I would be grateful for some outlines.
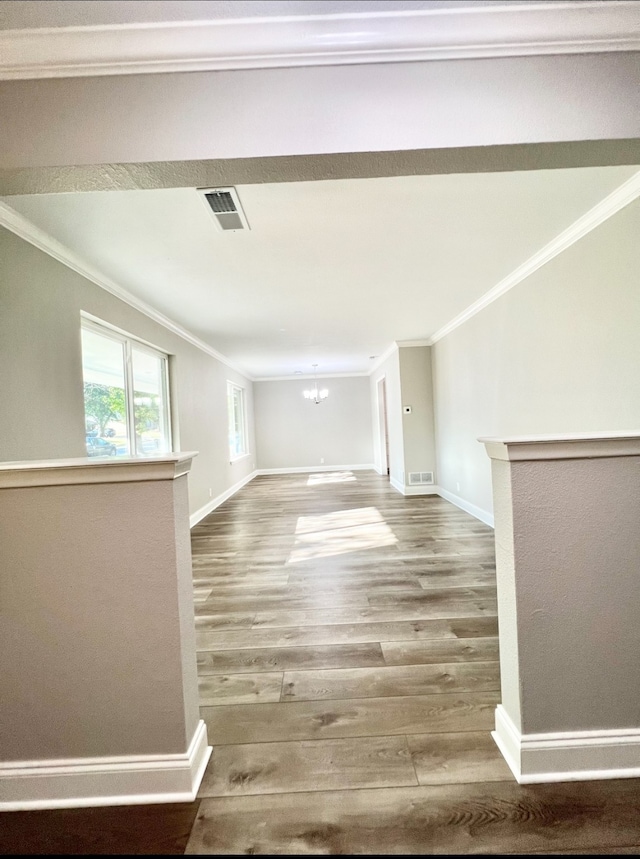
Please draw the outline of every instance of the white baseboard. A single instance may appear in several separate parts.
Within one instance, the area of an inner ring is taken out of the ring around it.
[[[640,729],[622,729],[522,735],[518,730],[501,704],[496,709],[496,729],[492,735],[517,781],[522,784],[588,780],[598,780],[640,777]]]
[[[262,475],[294,474],[303,473],[329,472],[350,471],[376,470],[374,464],[362,464],[352,465],[328,465],[299,467],[264,469],[258,469],[257,474]]]
[[[401,494],[405,496],[412,496],[439,495],[439,488],[435,485],[429,485],[425,484],[421,485],[404,485],[396,479],[390,476],[390,483],[392,487]]]
[[[405,485],[403,494],[406,496],[416,496],[435,495],[439,495],[439,488],[435,485],[424,484],[422,485]]]
[[[0,811],[8,811],[184,802],[195,801],[212,749],[208,744],[206,724],[200,719],[188,750],[183,754],[132,756],[84,759],[0,763]]]
[[[390,476],[390,485],[400,493],[404,495],[404,485],[392,476]]]
[[[473,504],[441,487],[438,487],[438,494],[443,498],[471,515],[493,528],[494,527],[494,515],[480,508]]]
[[[232,486],[220,495],[213,499],[190,516],[190,527],[192,528],[210,513],[238,491],[249,482],[255,478],[260,472],[255,470],[247,476]]]

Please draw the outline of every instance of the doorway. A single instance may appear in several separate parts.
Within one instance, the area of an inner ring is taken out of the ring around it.
[[[380,457],[380,468],[381,474],[390,476],[389,453],[389,443],[386,394],[386,381],[384,375],[377,382],[378,422]]]

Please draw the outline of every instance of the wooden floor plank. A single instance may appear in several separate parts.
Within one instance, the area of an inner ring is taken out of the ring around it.
[[[297,611],[327,609],[334,610],[337,598],[333,595],[311,595],[304,597],[291,597],[269,594],[262,595],[255,590],[245,596],[240,595],[228,596],[212,596],[204,602],[195,606],[195,616],[206,614],[229,612],[235,613],[264,611],[267,606],[276,607],[280,610],[290,610]],[[366,608],[369,604],[368,599],[366,594],[343,595],[337,602],[342,606]],[[413,598],[419,599],[421,595],[416,593]]]
[[[399,591],[392,594],[376,594],[369,597],[369,604],[374,605],[445,605],[466,600],[480,600],[496,602],[496,585],[473,587],[420,589],[420,592],[405,592]]]
[[[511,782],[514,776],[488,731],[432,734],[420,734],[407,737],[419,784],[423,785],[442,784],[461,784],[477,782],[506,781]]]
[[[213,613],[204,613],[195,617],[195,630],[248,629],[253,625],[253,623],[256,615],[254,611],[247,613],[225,613],[221,614]]]
[[[234,745],[215,747],[197,797],[281,793],[332,790],[344,788],[403,786],[416,784],[417,780],[405,737],[392,736]]]
[[[477,617],[450,619],[448,625],[451,631],[456,637],[463,638],[482,637],[487,636],[489,637],[498,635],[498,620],[497,615],[482,617]]]
[[[287,671],[284,676],[282,700],[326,700],[352,698],[424,695],[445,692],[495,691],[499,689],[499,664],[495,662],[476,663],[394,666],[380,668],[332,669],[309,671]]]
[[[438,663],[469,662],[484,662],[497,661],[499,657],[498,646],[498,638],[481,637],[466,639],[459,638],[442,640],[380,642],[386,665],[408,665]]]
[[[217,650],[270,647],[303,646],[335,644],[451,638],[456,638],[446,620],[413,621],[305,626],[266,628],[225,632],[211,631],[197,631],[197,650]]]
[[[471,569],[465,570],[455,569],[454,571],[448,572],[441,572],[429,571],[426,575],[418,576],[417,580],[422,588],[426,590],[437,589],[449,587],[468,587],[491,586],[495,584],[495,571],[491,570],[484,570],[480,569],[476,570]]]
[[[359,644],[332,645],[308,647],[290,647],[228,650],[222,651],[201,651],[196,655],[199,675],[269,671],[327,668],[333,666],[351,666],[355,667],[380,666],[385,664],[380,644],[375,642]]]
[[[283,610],[277,608],[271,611],[257,610],[254,620],[253,627],[287,627],[299,625],[311,625],[350,624],[376,622],[428,620],[443,619],[443,620],[491,617],[495,620],[497,616],[497,605],[487,605],[474,600],[459,600],[443,606],[426,604],[375,606],[336,606],[332,608],[313,608],[305,610]]]
[[[283,672],[256,673],[212,675],[199,675],[198,682],[200,703],[201,707],[278,702],[280,700],[283,678]]]
[[[401,735],[428,732],[432,734],[455,731],[484,731],[489,740],[495,721],[495,708],[500,699],[499,692],[450,693],[418,696],[289,702],[285,705],[233,706],[224,709],[208,707],[201,707],[201,715],[208,728],[209,739],[214,745],[388,735]]]
[[[203,799],[186,854],[304,854],[447,855],[552,852],[565,849],[600,848],[605,855],[609,849],[640,842],[640,792],[634,779],[607,783],[606,793],[599,782],[520,786],[514,782],[429,786]]]

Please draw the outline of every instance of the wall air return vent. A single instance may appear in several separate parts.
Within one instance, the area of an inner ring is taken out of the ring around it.
[[[426,484],[434,484],[434,479],[433,472],[409,472],[409,485]]]
[[[250,229],[246,216],[242,208],[235,188],[198,189],[198,192],[202,197],[208,210],[213,216],[216,223],[221,231],[234,231]]]

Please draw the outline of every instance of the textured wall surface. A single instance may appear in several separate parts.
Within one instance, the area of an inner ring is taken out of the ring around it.
[[[640,456],[511,463],[513,524],[523,731],[529,733],[640,727],[640,625],[637,620],[640,615]]]
[[[2,691],[0,707],[0,758],[4,761],[86,758],[107,756],[185,753],[197,724],[197,692],[192,597],[190,593],[191,635],[181,618],[188,611],[185,594],[191,587],[190,554],[184,552],[184,529],[189,527],[186,515],[186,477],[175,480],[0,489],[0,567],[2,571],[2,621],[0,628]],[[183,519],[176,534],[175,512]],[[176,542],[183,548],[176,555]]]

